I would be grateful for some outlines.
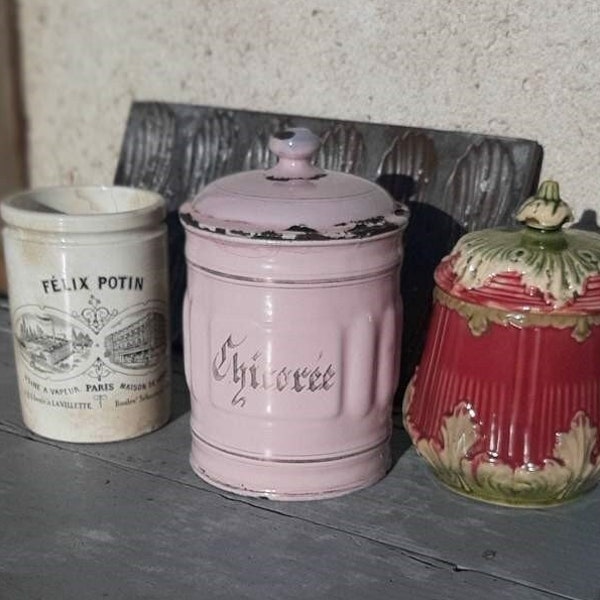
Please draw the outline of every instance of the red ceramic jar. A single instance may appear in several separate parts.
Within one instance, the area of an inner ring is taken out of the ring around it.
[[[417,449],[441,481],[454,490],[482,500],[511,505],[534,506],[559,503],[572,498],[594,486],[600,475],[598,423],[600,416],[600,235],[560,228],[572,218],[570,208],[560,199],[556,182],[544,182],[537,193],[522,206],[516,218],[526,225],[519,230],[484,230],[465,235],[435,271],[434,311],[422,360],[406,392],[404,403],[404,423]]]

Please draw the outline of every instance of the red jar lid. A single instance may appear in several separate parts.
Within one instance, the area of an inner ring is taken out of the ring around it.
[[[600,311],[600,238],[598,234],[571,229],[564,230],[563,225],[573,219],[570,207],[560,198],[558,183],[546,180],[540,187],[537,193],[521,206],[515,218],[525,226],[518,229],[491,229],[472,232],[462,237],[451,252],[436,269],[435,278],[438,287],[447,294],[463,301],[504,310],[531,313],[588,314]]]

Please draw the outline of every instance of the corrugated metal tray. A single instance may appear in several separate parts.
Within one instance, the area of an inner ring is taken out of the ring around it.
[[[122,144],[114,183],[159,191],[167,199],[168,207],[173,342],[179,348],[181,340],[181,307],[185,284],[184,234],[177,217],[177,208],[215,178],[241,170],[269,168],[275,160],[267,148],[270,133],[289,126],[310,127],[323,141],[316,161],[321,167],[355,174],[377,182],[410,207],[411,216],[406,235],[406,255],[402,275],[401,287],[405,307],[400,395],[420,357],[431,307],[433,269],[461,235],[467,231],[511,223],[514,210],[536,187],[542,160],[542,148],[537,142],[523,139],[505,138],[466,132],[443,131],[397,125],[357,122],[213,107],[155,102],[137,102],[132,104]]]

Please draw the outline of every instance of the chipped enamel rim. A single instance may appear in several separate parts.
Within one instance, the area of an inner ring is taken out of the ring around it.
[[[180,220],[190,233],[200,231],[211,234],[255,241],[307,243],[366,239],[401,231],[407,226],[408,210],[381,187],[367,179],[347,173],[323,170],[313,164],[313,158],[320,145],[320,138],[306,128],[291,128],[271,135],[268,148],[278,157],[277,165],[265,171],[260,170],[244,171],[216,180],[180,208]]]
[[[301,242],[312,243],[328,241],[354,241],[398,233],[404,230],[408,223],[409,211],[407,207],[400,204],[392,214],[373,217],[358,221],[350,221],[317,230],[300,224],[281,230],[254,226],[242,222],[225,221],[203,217],[202,222],[193,217],[191,203],[187,202],[180,209],[180,220],[186,229],[200,231],[205,233],[251,241],[270,242]]]

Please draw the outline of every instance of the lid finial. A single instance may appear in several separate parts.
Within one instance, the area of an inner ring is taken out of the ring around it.
[[[539,230],[548,231],[554,231],[560,229],[565,223],[573,221],[573,215],[569,205],[560,198],[559,185],[556,181],[550,180],[546,180],[539,187],[535,195],[527,199],[522,205],[517,213],[516,218],[519,222],[523,223],[528,227]]]
[[[325,172],[310,161],[320,145],[320,138],[306,128],[290,128],[272,135],[269,141],[269,149],[278,156],[279,161],[274,167],[266,171],[267,179],[286,181],[300,179],[304,180],[317,179],[324,176]]]

